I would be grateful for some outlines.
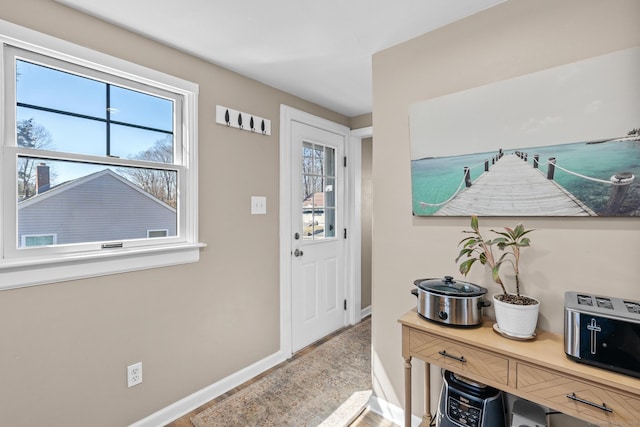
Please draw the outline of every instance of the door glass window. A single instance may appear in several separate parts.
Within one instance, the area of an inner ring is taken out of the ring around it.
[[[336,156],[334,148],[308,142],[304,142],[302,149],[302,173],[303,199],[302,208],[303,240],[319,240],[335,237],[336,221],[336,173],[335,160]]]

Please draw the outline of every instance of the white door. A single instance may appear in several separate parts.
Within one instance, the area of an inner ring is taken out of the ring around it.
[[[296,351],[346,325],[345,301],[346,297],[344,215],[345,187],[345,176],[343,162],[346,136],[294,121],[291,128],[291,184],[292,188],[291,237],[291,286],[292,350]]]

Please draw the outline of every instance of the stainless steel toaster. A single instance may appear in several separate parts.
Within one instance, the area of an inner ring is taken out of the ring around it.
[[[576,361],[592,365],[609,370],[640,378],[640,302],[629,299],[604,296],[575,292],[566,292],[564,304],[565,308],[564,325],[564,345],[567,356]]]

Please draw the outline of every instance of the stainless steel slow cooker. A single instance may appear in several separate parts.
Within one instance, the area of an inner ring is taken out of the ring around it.
[[[450,275],[443,278],[420,279],[413,282],[417,288],[411,291],[417,298],[417,312],[424,318],[448,325],[463,326],[475,326],[482,323],[482,308],[490,306],[490,302],[482,298],[487,292],[487,288],[467,282],[454,280]]]

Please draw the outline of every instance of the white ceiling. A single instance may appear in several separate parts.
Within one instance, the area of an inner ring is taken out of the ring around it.
[[[209,61],[347,116],[352,117],[372,111],[372,85],[371,58],[372,54],[488,8],[507,0],[213,0],[55,0],[62,3],[121,26]]]

